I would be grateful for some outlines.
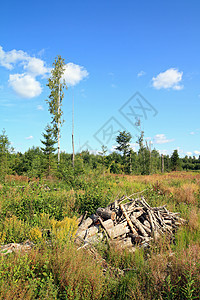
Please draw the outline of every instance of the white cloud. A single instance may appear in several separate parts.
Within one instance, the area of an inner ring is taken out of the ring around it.
[[[191,156],[192,154],[192,152],[186,152],[187,157],[188,156]]]
[[[67,65],[66,63],[65,73],[64,71],[63,77],[65,80],[67,85],[71,86],[75,86],[77,84],[82,80],[88,76],[89,74],[85,68],[81,66],[77,65],[73,63],[68,63]]]
[[[41,110],[40,111],[44,110],[43,106],[42,105],[38,105],[37,108],[37,110]]]
[[[140,77],[146,75],[146,71],[145,73],[142,69],[137,75],[137,77]]]
[[[161,144],[168,143],[174,141],[173,139],[167,139],[165,135],[166,134],[159,134],[155,135],[154,139],[154,143],[157,144]]]
[[[50,73],[51,69],[47,67],[45,63],[42,59],[30,56],[25,52],[21,50],[13,50],[6,52],[0,45],[0,65],[10,70],[14,69],[17,66],[23,68],[23,73],[19,74],[19,72],[16,74],[10,74],[9,79],[9,83],[18,96],[25,98],[32,98],[40,95],[42,91],[41,84],[36,78],[36,77],[40,76],[44,77]],[[89,75],[87,71],[84,67],[77,65],[73,63],[67,63],[64,74],[64,78],[68,86],[74,86]]]
[[[7,52],[6,53],[0,45],[0,65],[10,70],[12,70],[14,68],[14,64],[21,61],[27,61],[29,58],[28,54],[25,52],[21,50],[14,50],[16,49]]]
[[[27,137],[24,139],[29,140],[33,139],[33,136],[31,136]]]
[[[9,83],[10,85],[16,93],[19,96],[23,98],[31,98],[39,96],[41,94],[42,90],[40,83],[40,82],[30,75],[22,74],[13,74],[9,76]]]
[[[50,68],[45,67],[45,64],[43,60],[33,57],[31,58],[30,58],[27,64],[25,64],[24,68],[27,72],[28,73],[32,74],[33,76],[46,75],[48,73],[50,73]]]
[[[14,68],[17,63],[21,63],[24,67],[24,70],[32,75],[36,76],[40,75],[44,75],[50,72],[50,68],[47,68],[44,61],[38,58],[34,57],[32,57],[25,52],[21,50],[14,50],[16,49],[7,52],[6,53],[0,45],[0,65],[10,70]]]
[[[6,52],[0,45],[0,65],[8,69],[8,70],[12,70],[18,63],[18,66],[23,68],[25,72],[21,74],[17,73],[18,74],[9,74],[9,83],[18,96],[25,98],[32,98],[40,95],[42,91],[41,85],[39,81],[34,78],[40,76],[44,76],[50,72],[50,69],[45,66],[45,62],[43,60],[33,57],[32,57],[25,52],[21,50],[13,50]]]
[[[190,132],[190,135],[194,135],[196,133],[194,132]]]
[[[183,85],[180,85],[182,78],[183,72],[179,72],[178,69],[172,68],[170,68],[164,72],[160,73],[155,77],[152,78],[153,83],[153,87],[157,89],[163,89],[161,88],[167,89],[171,88],[175,90],[181,90],[183,87]]]
[[[196,150],[193,152],[197,155],[200,155],[200,151]]]

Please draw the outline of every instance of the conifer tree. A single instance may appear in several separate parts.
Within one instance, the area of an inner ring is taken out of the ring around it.
[[[117,148],[115,149],[121,152],[122,152],[123,156],[123,160],[124,170],[129,173],[130,169],[130,141],[132,137],[130,133],[125,131],[120,131],[118,137],[117,135],[116,141],[118,144]]]
[[[54,146],[56,142],[53,136],[53,130],[49,124],[48,123],[45,129],[46,133],[42,133],[42,135],[44,138],[44,140],[41,140],[41,142],[44,146],[45,147],[41,147],[41,149],[44,155],[45,159],[45,168],[47,169],[47,173],[49,176],[52,165],[54,153],[56,151],[56,147],[55,149]]]
[[[177,171],[180,167],[180,160],[178,152],[178,150],[174,150],[172,155],[171,158],[171,163],[172,171]]]

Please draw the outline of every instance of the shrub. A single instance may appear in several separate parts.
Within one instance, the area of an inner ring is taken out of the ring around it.
[[[5,220],[1,223],[0,224],[0,242],[1,244],[10,243],[19,243],[25,240],[29,237],[29,225],[28,223],[23,221],[24,220],[20,220],[15,216],[13,216],[9,218],[5,218]]]

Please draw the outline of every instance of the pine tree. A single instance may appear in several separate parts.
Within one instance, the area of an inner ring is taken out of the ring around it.
[[[132,137],[130,133],[125,131],[121,131],[123,132],[119,132],[119,134],[116,139],[116,141],[118,144],[117,148],[115,149],[121,152],[122,152],[123,156],[123,163],[125,172],[128,173],[130,172],[130,154],[129,156],[130,150],[130,141]]]
[[[180,167],[180,160],[178,152],[178,150],[174,150],[174,151],[171,157],[171,166],[173,171],[177,171]]]
[[[58,145],[58,165],[60,161],[60,128],[64,120],[61,119],[63,112],[61,108],[64,95],[63,89],[65,88],[67,89],[65,82],[62,77],[64,73],[65,69],[64,59],[61,58],[61,56],[57,56],[53,64],[53,68],[51,71],[51,76],[48,80],[48,84],[47,85],[51,91],[50,96],[49,94],[49,99],[46,100],[49,105],[49,111],[51,115],[52,118],[53,130],[54,137],[56,138]]]
[[[41,149],[44,155],[45,161],[45,168],[47,172],[48,177],[49,176],[51,168],[52,168],[53,162],[54,153],[56,150],[54,147],[54,146],[56,142],[53,136],[53,130],[49,124],[48,123],[45,129],[46,133],[42,133],[42,135],[44,138],[44,140],[41,140],[42,144],[46,147],[41,147]]]

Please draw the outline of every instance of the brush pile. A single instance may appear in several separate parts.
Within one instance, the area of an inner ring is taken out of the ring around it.
[[[149,247],[152,239],[156,240],[162,235],[167,234],[172,239],[178,226],[186,222],[184,219],[180,218],[180,213],[172,213],[167,210],[166,205],[158,207],[152,207],[145,201],[144,197],[141,197],[134,199],[127,198],[123,197],[115,201],[105,208],[98,208],[94,214],[87,218],[86,217],[86,213],[81,219],[77,233],[77,239],[78,239],[85,243],[83,247],[89,244],[99,243],[105,236],[108,243],[111,243],[122,248],[128,248],[132,251],[134,251],[136,245],[143,247]]]

